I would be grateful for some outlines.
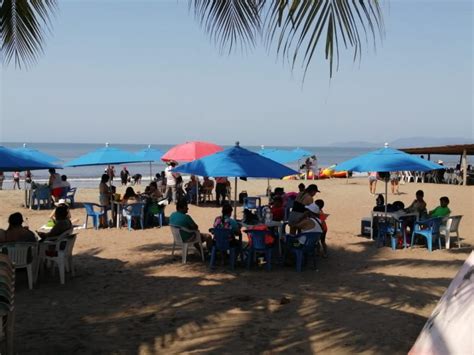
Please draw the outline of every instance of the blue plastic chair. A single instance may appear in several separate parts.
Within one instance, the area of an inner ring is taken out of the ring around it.
[[[158,213],[153,215],[153,216],[157,218],[159,223],[160,229],[163,225],[163,223],[165,215],[164,208]]]
[[[296,271],[301,273],[304,260],[305,254],[308,258],[310,255],[313,259],[313,267],[316,268],[316,245],[319,241],[322,234],[317,232],[312,232],[310,233],[302,233],[292,237],[287,236],[288,250],[295,254],[296,258]],[[298,237],[302,236],[306,236],[306,240],[304,245],[297,247],[293,246],[293,241],[296,241]]]
[[[230,240],[233,235],[231,229],[225,228],[216,228],[212,230],[214,238],[214,244],[211,251],[211,255],[209,267],[213,269],[214,267],[217,251],[220,251],[223,259],[228,250],[229,251],[230,257],[230,266],[233,271],[235,267],[236,255],[236,250],[237,248],[230,245]]]
[[[387,218],[383,217],[378,217],[377,222],[377,232],[376,243],[377,247],[385,246],[386,238],[388,236],[390,237],[392,249],[395,250],[398,241],[397,234],[397,222],[394,218],[388,217]]]
[[[267,271],[271,271],[272,251],[272,247],[265,244],[265,235],[271,232],[268,231],[255,230],[246,230],[245,232],[247,233],[251,242],[247,252],[247,267],[249,270],[253,260],[257,253],[264,253],[265,255],[266,267]]]
[[[88,220],[89,217],[91,217],[93,222],[93,228],[97,230],[99,226],[99,218],[105,214],[106,212],[103,208],[103,207],[98,204],[94,203],[83,203],[84,208],[85,206],[86,212],[86,217],[85,228],[87,228]],[[96,211],[94,210],[94,206],[99,208],[101,209],[100,211]]]
[[[143,203],[135,203],[131,204],[128,204],[123,206],[124,216],[127,220],[128,230],[131,231],[132,229],[132,221],[133,217],[138,217],[140,222],[141,228],[143,231],[144,227],[144,210],[145,204]]]
[[[432,250],[432,246],[433,242],[437,240],[439,248],[441,249],[441,240],[439,231],[441,222],[443,218],[437,217],[433,218],[427,220],[414,222],[414,229],[412,235],[411,244],[412,248],[414,243],[416,235],[422,235],[427,241],[428,250],[431,252]]]
[[[77,190],[77,188],[70,188],[67,192],[65,198],[66,202],[69,202],[70,206],[71,207],[73,208],[74,207],[75,199],[75,194]]]
[[[32,198],[32,204],[34,205],[35,199],[37,202],[37,209],[39,210],[41,206],[42,203],[44,207],[45,206],[48,206],[46,207],[51,208],[51,192],[50,188],[46,186],[41,186],[43,187],[39,187],[33,191]]]

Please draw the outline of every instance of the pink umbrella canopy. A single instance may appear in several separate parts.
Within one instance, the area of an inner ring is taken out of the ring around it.
[[[187,142],[183,144],[177,145],[172,148],[163,155],[161,159],[164,161],[168,161],[189,162],[219,152],[223,150],[223,148],[213,143],[197,141]]]

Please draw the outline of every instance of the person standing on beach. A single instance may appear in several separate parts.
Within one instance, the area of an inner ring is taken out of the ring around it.
[[[171,202],[176,203],[176,180],[179,175],[179,174],[173,172],[172,170],[177,164],[173,161],[168,163],[168,165],[165,170],[166,184],[166,190],[165,195],[168,200],[169,201],[173,201]]]
[[[32,183],[32,178],[33,176],[30,170],[26,170],[25,175],[25,183],[30,184]]]
[[[369,190],[371,194],[375,195],[376,191],[377,180],[378,176],[377,172],[369,172],[368,178],[369,180]]]
[[[99,185],[99,203],[104,211],[105,213],[100,216],[100,225],[105,229],[108,225],[107,216],[107,210],[109,210],[111,206],[111,200],[113,193],[110,186],[108,185],[109,179],[109,174],[102,174],[101,181]]]
[[[15,171],[13,174],[13,189],[15,190],[17,186],[19,190],[21,190],[20,183],[20,173],[19,171]]]
[[[391,172],[390,174],[390,178],[391,188],[392,194],[399,194],[399,190],[400,174],[399,172]]]
[[[115,169],[113,165],[111,165],[106,169],[106,173],[109,177],[111,183],[112,182],[114,177],[115,177]]]
[[[50,174],[48,185],[50,187],[54,201],[58,201],[62,194],[62,182],[61,177],[58,173],[57,174],[55,169],[52,168],[48,170]]]
[[[122,187],[127,185],[130,174],[126,166],[124,166],[120,174]]]
[[[215,191],[216,193],[216,200],[217,204],[222,205],[225,203],[227,192],[227,187],[229,184],[227,177],[215,177],[216,185]]]
[[[0,190],[4,189],[3,188],[3,183],[5,178],[4,173],[3,171],[0,171]]]

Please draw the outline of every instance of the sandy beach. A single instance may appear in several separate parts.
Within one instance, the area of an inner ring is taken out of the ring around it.
[[[389,195],[389,201],[400,200],[407,205],[412,201],[416,190],[423,189],[429,210],[436,207],[441,196],[449,196],[452,215],[464,215],[460,228],[464,248],[428,252],[425,246],[393,251],[389,247],[377,248],[373,242],[359,235],[361,217],[369,216],[375,200],[369,193],[366,178],[325,180],[316,182],[322,192],[317,196],[326,202],[325,212],[330,214],[328,235],[329,259],[319,259],[318,270],[307,269],[297,274],[293,267],[275,265],[271,273],[259,268],[248,271],[240,265],[234,273],[221,266],[212,272],[192,252],[186,265],[181,264],[180,254],[171,257],[172,238],[169,227],[129,231],[125,229],[80,230],[75,248],[76,278],[68,277],[65,285],[61,286],[57,274],[53,278],[48,272],[41,276],[36,287],[30,291],[27,286],[26,273],[18,272],[16,291],[16,349],[19,354],[84,354],[259,353],[392,353],[406,353],[411,347],[437,302],[472,249],[474,243],[473,216],[474,187],[411,183],[400,186],[401,196]],[[30,228],[37,229],[47,221],[50,210],[32,211],[22,207],[23,191],[0,191],[0,227],[5,228],[9,213],[19,211],[28,218]],[[219,213],[219,207],[190,206],[190,214],[205,232]],[[264,194],[267,180],[239,181],[239,191],[246,190],[250,195]],[[94,189],[79,189],[76,198],[77,202],[98,202],[98,192]],[[283,186],[287,192],[297,190],[298,181],[283,181],[271,180],[271,187]],[[84,223],[85,211],[80,207],[72,209],[72,218]],[[166,209],[167,216],[175,210],[173,205]],[[383,184],[379,182],[376,192],[383,192]]]

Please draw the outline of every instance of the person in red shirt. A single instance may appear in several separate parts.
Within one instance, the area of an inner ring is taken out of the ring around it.
[[[319,218],[320,219],[323,232],[320,241],[322,249],[322,257],[324,258],[328,258],[326,241],[326,236],[328,229],[326,221],[328,215],[323,212],[324,202],[323,200],[319,199],[315,201],[315,204],[319,207],[320,211]]]
[[[280,196],[275,196],[273,199],[271,207],[271,211],[273,218],[274,221],[281,221],[284,219],[285,211],[283,203],[283,198]]]

